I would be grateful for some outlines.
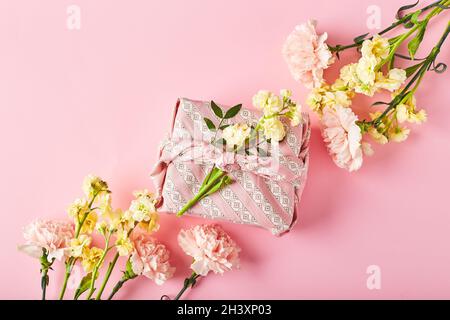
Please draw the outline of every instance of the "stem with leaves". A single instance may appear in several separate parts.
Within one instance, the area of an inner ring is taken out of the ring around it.
[[[402,25],[407,28],[415,28],[414,32],[418,29],[417,25],[417,20],[420,15],[430,9],[434,8],[432,12],[427,18],[429,20],[444,10],[447,9],[450,4],[450,0],[440,0],[435,2],[413,12],[407,14],[403,16],[401,15],[403,11],[410,9],[416,6],[419,2],[409,5],[402,6],[398,11],[396,16],[397,20],[388,27],[378,32],[378,35],[382,35]],[[354,48],[359,48],[365,40],[370,40],[374,38],[372,37],[366,38],[370,34],[367,33],[354,38],[354,42],[352,44],[344,45],[329,46],[329,50],[337,55],[339,59],[339,53],[347,49]]]
[[[114,257],[112,261],[110,262],[101,286],[98,292],[97,293],[96,300],[101,300],[101,297],[105,289],[106,285],[109,280],[113,270],[120,256],[118,252],[117,252]],[[132,228],[128,231],[128,236],[130,236],[130,235],[136,227],[138,223],[136,222]],[[127,264],[128,266],[128,261]]]
[[[177,214],[177,216],[181,216],[203,198],[216,192],[228,184],[232,183],[232,179],[222,170],[213,165],[203,181],[197,194],[185,204]],[[218,131],[225,129],[229,125],[222,125],[224,120],[233,118],[237,115],[242,107],[242,103],[232,107],[224,113],[222,109],[213,101],[211,101],[211,108],[214,113],[220,120],[217,128],[213,121],[204,117],[204,121],[209,130],[216,131],[211,142],[214,146],[220,142],[220,146],[224,147],[226,143],[225,141],[218,141],[217,140]]]
[[[92,272],[91,281],[89,291],[87,298],[87,300],[91,299],[92,296],[95,290],[95,282],[97,278],[98,274],[98,271],[103,264],[107,254],[111,248],[109,247],[110,239],[112,235],[112,231],[109,231],[107,236],[105,236],[105,247],[102,255],[100,259],[95,266]]]
[[[80,235],[83,226],[89,214],[96,209],[92,207],[95,200],[99,193],[104,191],[106,190],[103,190],[99,192],[94,194],[88,205],[88,208],[81,218],[77,217],[77,222],[75,232],[75,237],[73,238],[77,239]],[[69,280],[74,265],[77,259],[73,257],[69,257],[66,261],[65,266],[65,274],[61,291],[60,290],[59,300],[63,300],[67,286],[68,278]]]
[[[42,249],[43,253],[40,259],[41,267],[41,282],[42,296],[42,300],[46,300],[46,290],[49,283],[49,279],[48,272],[52,265],[55,260],[54,258],[49,263],[48,258],[48,254],[46,250],[47,249]]]
[[[132,268],[131,262],[129,257],[126,265],[126,269],[123,273],[123,275],[121,279],[117,282],[108,298],[108,300],[112,300],[114,296],[122,287],[126,282],[133,279],[139,276],[135,274]]]
[[[180,291],[176,296],[174,299],[175,300],[179,300],[186,290],[191,287],[191,288],[195,285],[197,280],[200,276],[194,272],[193,271],[190,277],[185,279],[184,282],[183,288]]]
[[[435,61],[441,50],[441,48],[450,33],[450,20],[443,34],[435,47],[433,47],[429,55],[421,62],[407,69],[407,73],[411,73],[413,76],[403,89],[388,105],[381,115],[369,122],[363,121],[359,123],[363,130],[366,131],[368,127],[372,126],[377,127],[382,121],[385,116],[399,105],[401,104],[416,92],[423,78],[427,71],[434,71],[438,73],[441,73],[445,71],[445,65],[440,63],[435,66]],[[443,65],[444,68],[440,69]]]

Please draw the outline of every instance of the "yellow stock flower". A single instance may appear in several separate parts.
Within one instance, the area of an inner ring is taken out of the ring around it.
[[[142,229],[146,230],[148,233],[152,233],[158,231],[160,226],[159,225],[159,216],[157,212],[156,212],[152,214],[151,215],[149,220],[144,222],[140,222],[139,225]]]
[[[268,118],[270,119],[265,119],[262,124],[263,132],[266,139],[270,139],[274,141],[282,141],[285,136],[286,132],[283,124],[279,119],[275,118]]]
[[[129,238],[128,236],[128,232],[126,230],[122,230],[117,232],[117,237],[115,245],[118,252],[120,256],[128,256],[133,250],[133,244]]]
[[[93,196],[98,194],[101,192],[106,191],[108,190],[108,186],[106,182],[102,180],[98,177],[93,175],[89,175],[85,177],[82,188],[85,194],[88,199],[92,199]]]
[[[84,199],[77,199],[69,206],[67,210],[70,217],[75,218],[75,221],[77,221],[76,219],[81,216],[82,216],[87,212],[89,208],[88,207],[89,205],[86,199],[82,198]]]
[[[388,142],[388,138],[382,133],[379,132],[376,128],[372,127],[371,126],[368,130],[369,135],[378,143],[382,144],[386,144]]]
[[[272,93],[266,90],[259,90],[253,97],[252,101],[254,106],[259,109],[264,109],[267,104],[268,99],[269,99],[272,94]]]
[[[377,64],[377,61],[375,57],[362,57],[359,61],[356,67],[356,75],[359,82],[355,87],[355,92],[364,94],[372,97],[376,90],[374,86],[376,77],[375,68]]]
[[[96,212],[92,211],[87,216],[81,228],[81,233],[85,233],[89,234],[93,232],[95,228],[97,223],[98,217]]]
[[[83,252],[83,250],[91,244],[92,239],[90,236],[84,235],[80,235],[79,237],[70,241],[70,249],[69,247],[71,257],[76,257],[76,258],[81,256]]]
[[[378,35],[374,35],[373,40],[365,40],[362,45],[361,52],[363,57],[375,58],[378,62],[388,57],[390,52],[390,47],[389,40]]]
[[[99,262],[104,252],[104,250],[97,247],[91,247],[93,248],[85,247],[81,256],[81,262],[83,269],[87,272],[91,272],[93,269]]]
[[[393,127],[388,131],[389,139],[396,142],[402,142],[406,140],[407,139],[410,132],[410,129],[409,129],[405,127]]]
[[[396,108],[396,118],[399,123],[402,123],[406,121],[411,123],[420,124],[427,120],[427,116],[426,111],[422,109],[416,112],[416,100],[414,96],[411,96],[405,103],[399,104]]]
[[[156,212],[155,203],[154,199],[150,198],[146,196],[141,196],[131,202],[131,204],[129,210],[131,213],[133,219],[137,222],[148,221],[150,218],[150,214]]]
[[[251,131],[251,128],[245,123],[236,123],[236,124],[226,127],[223,131],[222,138],[226,140],[227,146],[231,147],[238,146],[236,147],[241,147],[249,136]]]
[[[391,69],[388,73],[387,77],[386,77],[380,72],[377,73],[375,85],[378,89],[384,89],[393,92],[399,89],[406,79],[406,71],[402,69],[394,68],[396,69]]]

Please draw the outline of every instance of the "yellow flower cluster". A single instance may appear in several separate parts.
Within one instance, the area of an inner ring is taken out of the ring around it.
[[[324,108],[328,107],[334,110],[337,106],[350,107],[356,93],[372,96],[381,90],[391,91],[394,99],[401,91],[401,87],[406,79],[406,70],[390,67],[385,74],[380,70],[391,59],[391,46],[388,39],[375,35],[372,39],[363,41],[361,48],[361,56],[357,63],[348,64],[341,68],[339,77],[331,86],[324,82],[321,86],[312,90],[308,96],[307,103],[315,113],[316,112],[321,118]],[[390,141],[400,142],[406,140],[410,132],[408,128],[400,125],[405,122],[419,124],[426,121],[426,111],[422,110],[417,110],[415,97],[410,93],[394,108],[381,117],[382,112],[375,112],[370,114],[372,121],[367,125],[361,124],[361,133],[368,133],[377,143],[384,144]]]
[[[282,89],[279,96],[271,92],[265,90],[261,90],[254,95],[252,103],[255,107],[263,111],[264,116],[259,121],[257,128],[261,129],[266,139],[270,139],[276,141],[280,141],[286,136],[286,130],[284,125],[281,120],[281,117],[285,117],[290,120],[290,124],[293,126],[299,125],[302,120],[301,109],[301,105],[291,100],[291,96],[292,94],[290,90]]]
[[[425,110],[417,110],[415,97],[413,95],[409,95],[405,100],[388,113],[385,117],[381,118],[381,122],[377,126],[370,127],[368,130],[369,135],[377,142],[381,144],[386,144],[388,141],[401,142],[405,141],[408,137],[410,132],[409,128],[399,125],[405,122],[420,124],[426,121],[427,117]],[[372,120],[378,119],[381,115],[381,112],[375,112],[370,114]]]
[[[339,105],[345,107],[349,107],[352,103],[352,99],[354,96],[354,92],[349,89],[342,79],[337,79],[335,83],[330,86],[323,82],[322,86],[314,89],[312,91],[307,98],[307,103],[311,108],[315,112],[321,115],[324,108],[328,106],[333,108],[334,106]]]
[[[158,221],[159,217],[155,206],[156,202],[155,196],[146,190],[134,192],[135,199],[133,199],[127,211],[112,208],[112,198],[106,182],[95,176],[90,175],[85,178],[83,185],[83,190],[86,197],[77,199],[69,206],[68,211],[69,216],[73,218],[77,227],[77,231],[74,238],[70,241],[69,256],[74,259],[80,259],[82,266],[86,272],[92,272],[95,268],[99,269],[106,253],[112,248],[116,248],[117,252],[120,256],[128,256],[133,252],[134,248],[130,236],[135,227],[143,228],[148,233],[157,231],[159,227]],[[104,249],[99,248],[91,245],[92,241],[92,233],[96,230],[104,237],[106,244]],[[115,239],[114,246],[109,246],[110,241],[113,236]]]
[[[406,79],[406,74],[405,70],[396,68],[392,69],[385,75],[380,70],[390,53],[390,45],[388,39],[375,35],[372,40],[365,40],[362,45],[361,50],[362,56],[357,63],[350,64],[343,67],[340,72],[340,78],[346,85],[349,89],[365,95],[372,96],[381,89],[384,89],[393,92],[401,87]]]

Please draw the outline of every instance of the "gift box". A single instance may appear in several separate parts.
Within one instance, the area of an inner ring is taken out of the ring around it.
[[[209,219],[218,219],[265,228],[275,235],[280,235],[290,230],[296,221],[300,211],[300,199],[306,181],[309,157],[308,147],[310,134],[309,116],[304,112],[300,125],[292,127],[285,123],[286,136],[279,144],[269,143],[259,146],[267,149],[267,155],[263,157],[249,153],[242,155],[225,151],[211,144],[216,132],[209,130],[203,118],[208,118],[217,123],[219,121],[210,108],[210,102],[192,100],[181,97],[177,102],[174,111],[170,134],[161,144],[159,152],[159,160],[151,175],[159,197],[158,207],[160,212],[177,213],[198,191],[205,177],[214,164],[226,172],[233,182],[214,193],[204,198],[188,210],[187,215],[194,215]],[[255,125],[261,116],[261,112],[242,108],[236,117],[224,121],[222,125],[244,122],[250,125]]]

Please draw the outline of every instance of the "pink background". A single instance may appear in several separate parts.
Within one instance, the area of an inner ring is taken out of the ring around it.
[[[149,172],[156,159],[157,145],[168,130],[173,105],[180,96],[198,99],[213,99],[228,104],[241,102],[249,106],[253,94],[259,89],[293,88],[296,99],[305,102],[306,90],[292,80],[280,53],[282,42],[295,24],[310,18],[319,19],[319,31],[329,31],[331,44],[349,42],[354,36],[366,32],[367,6],[374,4],[381,8],[383,27],[390,23],[398,7],[412,1],[297,1],[205,1],[168,1],[44,0],[40,1],[0,0],[0,131],[2,154],[0,161],[2,229],[0,236],[2,259],[0,265],[0,298],[40,298],[38,262],[16,251],[16,245],[22,242],[21,227],[36,217],[66,218],[65,208],[76,197],[81,196],[80,184],[87,173],[97,173],[110,183],[116,206],[127,207],[133,190],[151,186]],[[276,239],[265,230],[222,223],[242,249],[242,269],[219,276],[211,275],[186,295],[188,299],[239,298],[450,298],[450,216],[447,208],[450,154],[448,143],[450,131],[448,76],[429,73],[418,95],[418,103],[427,109],[430,121],[421,127],[414,128],[408,142],[377,147],[375,156],[366,160],[361,171],[351,174],[337,168],[327,154],[314,117],[311,147],[311,170],[304,195],[300,220],[291,233]],[[163,294],[175,295],[189,271],[189,260],[175,242],[180,228],[203,221],[191,218],[179,219],[164,214],[158,236],[172,250],[172,260],[177,268],[176,276],[160,288],[145,278],[127,284],[117,297],[124,299],[157,299]],[[73,3],[81,7],[81,31],[66,29],[66,7]],[[366,269],[370,264],[381,267],[381,290],[368,290]],[[425,43],[428,49],[444,28],[448,16],[431,24]],[[63,274],[60,266],[51,275],[49,297],[55,298]],[[450,62],[447,43],[438,61]],[[355,52],[346,52],[343,62],[356,58]],[[332,79],[339,64],[325,75]],[[113,282],[120,277],[118,268],[113,276]]]

